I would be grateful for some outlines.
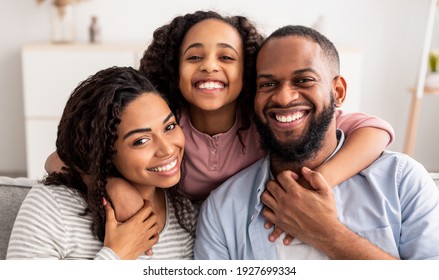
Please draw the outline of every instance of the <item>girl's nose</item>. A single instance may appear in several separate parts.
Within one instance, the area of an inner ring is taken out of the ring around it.
[[[203,71],[209,73],[215,72],[219,71],[219,66],[216,57],[211,56],[213,57],[206,57],[200,67],[200,71]]]

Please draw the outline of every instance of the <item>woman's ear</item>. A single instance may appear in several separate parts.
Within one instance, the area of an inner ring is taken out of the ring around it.
[[[332,94],[334,95],[335,103],[336,107],[338,108],[342,106],[345,100],[346,95],[347,85],[345,80],[343,76],[338,75],[333,79],[332,84]]]

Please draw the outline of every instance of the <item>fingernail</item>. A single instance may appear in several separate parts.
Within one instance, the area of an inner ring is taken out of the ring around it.
[[[311,169],[307,167],[303,167],[302,170],[302,172],[310,172],[311,170]]]
[[[102,202],[104,206],[107,205],[107,201],[105,197],[103,197],[102,200]]]

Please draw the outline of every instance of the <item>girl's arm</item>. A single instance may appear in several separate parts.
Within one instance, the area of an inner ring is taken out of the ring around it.
[[[361,113],[344,113],[338,109],[336,116],[337,128],[342,129],[346,136],[345,142],[341,149],[332,158],[315,169],[317,171],[322,173],[330,186],[334,186],[344,181],[358,173],[368,166],[378,158],[387,146],[388,146],[394,141],[394,131],[390,124],[380,118]]]
[[[122,223],[126,221],[137,213],[144,205],[143,199],[137,189],[124,179],[112,177],[113,178],[109,178],[106,187],[107,193],[111,200],[112,205],[115,211],[115,215],[118,222]]]
[[[46,160],[45,165],[45,169],[47,173],[57,172],[61,172],[61,170],[64,165],[64,164],[59,157],[56,151],[49,155],[49,156]]]

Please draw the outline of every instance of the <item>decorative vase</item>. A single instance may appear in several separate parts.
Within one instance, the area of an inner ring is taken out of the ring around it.
[[[64,4],[66,5],[59,6],[51,5],[51,35],[52,43],[73,43],[75,40],[75,23],[74,4]]]

